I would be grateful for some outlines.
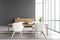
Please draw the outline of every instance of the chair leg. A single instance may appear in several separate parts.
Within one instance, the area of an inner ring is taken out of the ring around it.
[[[42,33],[46,40],[46,37],[43,31],[42,32]]]
[[[12,39],[15,33],[14,31],[11,37]]]
[[[35,32],[35,37],[38,37],[38,32]]]
[[[20,32],[21,37],[22,39],[22,32]]]
[[[35,33],[35,38],[36,36],[36,31]]]

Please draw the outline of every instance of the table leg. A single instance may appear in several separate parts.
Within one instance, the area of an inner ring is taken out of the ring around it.
[[[9,30],[10,26],[8,24],[8,35],[10,33]]]
[[[46,27],[46,35],[48,35],[48,25],[46,24],[45,23]]]

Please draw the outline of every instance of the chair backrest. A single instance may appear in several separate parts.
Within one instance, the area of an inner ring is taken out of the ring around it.
[[[40,21],[35,21],[35,30],[39,32],[42,31],[43,31],[43,27],[44,27],[43,23],[38,22]]]
[[[13,23],[12,25],[13,31],[18,31],[16,32],[21,31],[22,31],[24,27],[23,24],[23,22],[19,22],[17,23]]]

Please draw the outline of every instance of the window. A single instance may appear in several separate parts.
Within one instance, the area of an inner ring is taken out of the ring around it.
[[[44,7],[44,23],[49,25],[49,28],[56,31],[60,32],[59,30],[60,30],[59,28],[60,24],[60,20],[59,22],[60,18],[59,15],[59,11],[60,7],[59,9],[59,3],[60,1],[58,0],[47,0],[47,2],[45,2]]]
[[[60,13],[60,0],[35,0],[35,20],[39,20],[38,19],[41,15],[44,19],[44,23],[49,25],[49,28],[56,31],[60,32],[60,15],[59,17]]]
[[[39,20],[37,19],[42,16],[42,0],[35,0],[35,20]]]

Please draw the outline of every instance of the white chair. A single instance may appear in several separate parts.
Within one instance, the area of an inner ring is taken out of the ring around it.
[[[13,33],[11,37],[12,39],[15,33],[16,32],[20,32],[21,37],[23,35],[21,34],[23,30],[24,26],[23,27],[23,22],[19,22],[17,23],[13,23],[12,25]]]
[[[41,32],[45,38],[46,38],[46,37],[43,31],[44,30],[43,27],[44,29],[44,24],[40,23],[39,21],[35,21],[35,33],[40,33]]]

